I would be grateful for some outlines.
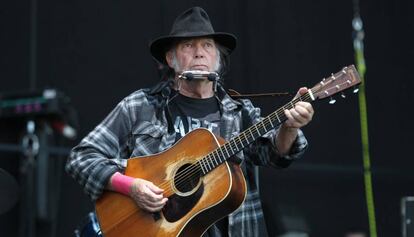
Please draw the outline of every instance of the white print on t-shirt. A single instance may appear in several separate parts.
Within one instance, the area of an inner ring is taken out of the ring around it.
[[[187,116],[186,118],[180,117],[182,116],[177,116],[175,121],[174,126],[176,133],[178,133],[183,137],[189,132],[193,130],[201,127],[205,128],[214,133],[214,130],[218,128],[218,124],[217,123],[213,123],[206,120],[202,120],[194,118]],[[188,130],[188,131],[185,130],[189,129]]]

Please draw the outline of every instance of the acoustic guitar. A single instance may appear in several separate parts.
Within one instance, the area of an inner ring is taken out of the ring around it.
[[[130,197],[111,191],[105,191],[96,203],[96,212],[104,237],[169,237],[173,236],[188,237],[200,236],[216,221],[236,210],[244,201],[246,194],[246,184],[240,166],[233,162],[229,162],[229,158],[238,153],[258,138],[276,127],[287,119],[284,114],[284,110],[293,108],[294,104],[300,101],[305,101],[309,102],[329,97],[350,87],[354,87],[360,83],[360,79],[355,67],[351,65],[323,80],[312,88],[305,94],[294,99],[229,141],[216,136],[206,129],[197,129],[190,132],[169,149],[160,153],[144,157],[130,158],[127,163],[125,174],[132,177],[148,180],[164,190],[164,196],[170,199],[159,213],[150,213],[140,209]]]

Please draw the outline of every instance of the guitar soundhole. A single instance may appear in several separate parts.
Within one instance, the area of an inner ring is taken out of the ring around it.
[[[204,191],[204,187],[202,181],[200,167],[193,164],[189,163],[183,165],[177,169],[173,181],[175,194],[169,197],[169,199],[162,211],[166,220],[170,222],[174,222],[177,221],[188,213],[196,204],[201,197]]]
[[[179,168],[176,173],[174,177],[174,185],[176,189],[180,194],[185,196],[192,193],[193,189],[194,191],[200,183],[201,173],[199,166],[197,166],[193,164],[185,164]]]

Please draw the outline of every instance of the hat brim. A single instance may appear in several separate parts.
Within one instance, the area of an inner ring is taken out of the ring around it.
[[[219,44],[227,49],[228,56],[229,56],[236,47],[236,43],[237,39],[234,35],[228,33],[220,32],[216,32],[212,34],[192,34],[176,36],[163,36],[158,38],[154,40],[150,43],[150,51],[153,57],[158,61],[163,64],[167,65],[165,57],[166,52],[172,47],[172,44],[178,40],[181,40],[189,38],[208,37],[212,38]]]

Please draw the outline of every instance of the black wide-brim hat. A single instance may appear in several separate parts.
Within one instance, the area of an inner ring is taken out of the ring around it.
[[[167,51],[172,47],[174,42],[187,38],[210,37],[223,47],[225,47],[229,56],[236,46],[236,38],[233,34],[222,32],[215,32],[213,28],[208,15],[205,10],[199,7],[194,7],[187,10],[177,17],[174,22],[169,35],[157,38],[150,43],[150,50],[153,57],[163,64],[167,64],[165,57]]]

